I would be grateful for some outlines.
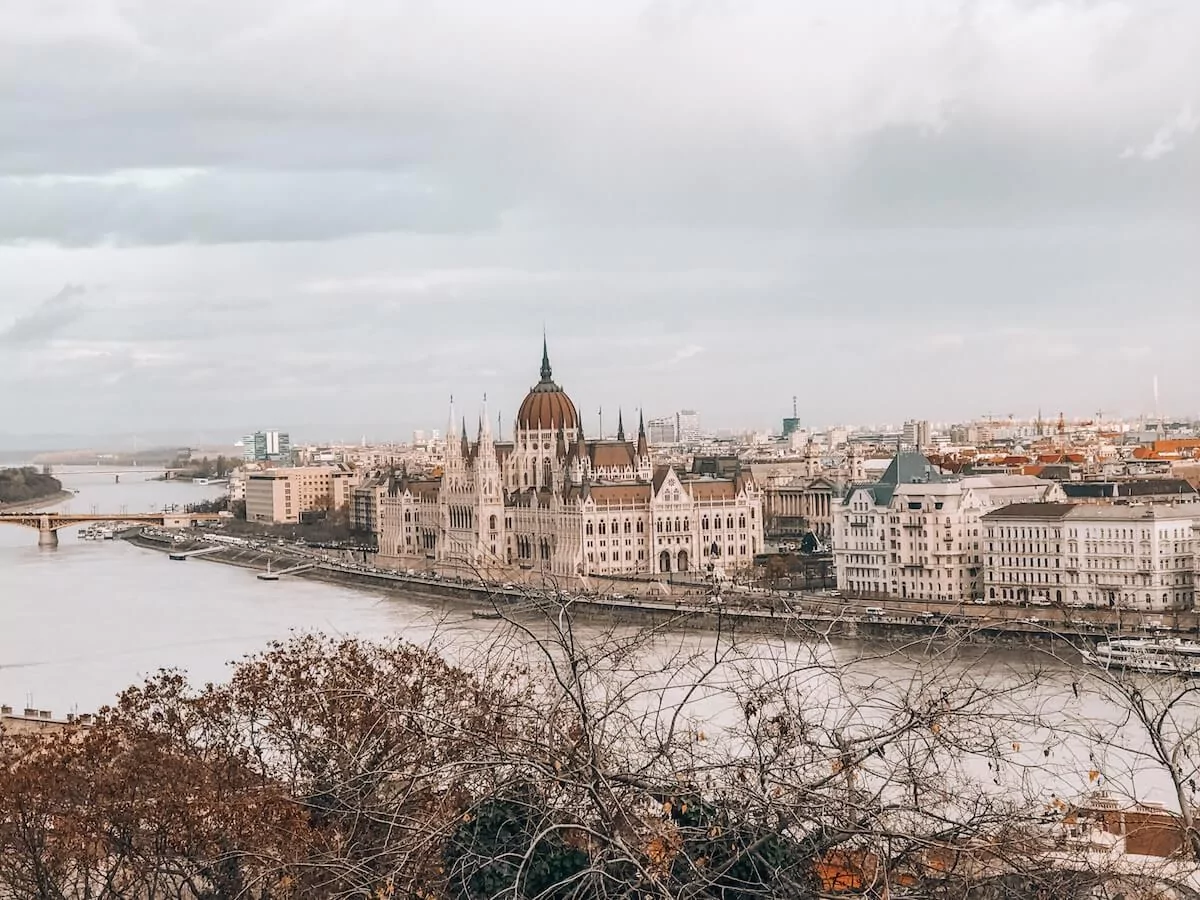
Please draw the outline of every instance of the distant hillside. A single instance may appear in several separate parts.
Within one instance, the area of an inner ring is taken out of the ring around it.
[[[62,491],[62,483],[52,475],[44,474],[32,467],[0,469],[0,504],[19,503],[53,496]]]

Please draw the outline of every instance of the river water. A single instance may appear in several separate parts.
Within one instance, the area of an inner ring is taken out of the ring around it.
[[[250,571],[200,560],[170,561],[160,552],[138,548],[122,541],[80,541],[73,528],[61,531],[57,550],[38,549],[36,531],[4,524],[0,528],[0,703],[51,710],[56,714],[92,711],[111,701],[120,690],[163,667],[186,669],[194,683],[224,679],[229,662],[262,648],[267,641],[306,629],[371,638],[398,636],[456,651],[496,633],[497,624],[472,618],[468,609],[300,579],[262,582]],[[57,508],[75,512],[146,512],[218,497],[225,488],[154,480],[155,471],[125,470],[117,483],[112,471],[66,466],[56,473],[66,488],[79,493]],[[1093,765],[1106,769],[1106,786],[1175,805],[1164,778],[1152,769],[1118,778],[1129,759],[1091,759],[1091,742],[1042,733],[1037,747],[1022,748],[1038,764],[1053,751],[1075,789],[1088,788],[1087,770]],[[954,664],[978,677],[986,664],[1000,681],[1034,664],[1043,666],[1044,689],[1038,702],[1111,724],[1120,714],[1099,697],[1073,696],[1079,675],[1068,666],[1012,651]],[[881,652],[869,671],[895,683],[906,677],[903,661]],[[709,708],[715,719],[739,707],[733,695]],[[676,640],[698,645],[713,639],[694,635]],[[851,645],[835,652],[855,656],[865,651]]]
[[[112,700],[119,690],[164,666],[186,669],[196,681],[222,680],[227,663],[297,629],[377,637],[399,634],[423,642],[433,633],[472,627],[473,619],[463,610],[442,611],[414,601],[298,579],[260,582],[253,572],[200,560],[173,562],[160,552],[138,548],[122,541],[81,541],[73,528],[60,531],[60,546],[54,550],[39,550],[36,531],[13,525],[0,525],[0,701],[16,707],[33,706],[60,714],[91,711]],[[221,496],[224,487],[152,480],[156,473],[143,470],[122,472],[119,484],[110,469],[101,474],[82,466],[55,471],[65,487],[79,493],[56,508],[64,512],[156,512],[166,505],[192,503]]]

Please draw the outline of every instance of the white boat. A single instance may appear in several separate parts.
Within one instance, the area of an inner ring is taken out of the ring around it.
[[[1200,675],[1200,643],[1178,638],[1116,638],[1097,644],[1094,651],[1082,650],[1081,654],[1086,662],[1108,670],[1122,669],[1146,673]]]

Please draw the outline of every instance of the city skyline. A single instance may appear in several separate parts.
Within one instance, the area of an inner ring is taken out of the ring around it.
[[[622,0],[580,16],[544,16],[532,3],[422,5],[310,3],[303,16],[283,0],[221,1],[185,10],[140,2],[72,9],[24,1],[0,9],[0,249],[0,374],[6,432],[82,434],[240,427],[259,419],[336,431],[394,424],[400,433],[438,421],[448,395],[518,399],[536,376],[537,343],[546,328],[561,376],[587,410],[643,407],[651,415],[695,406],[715,427],[764,427],[786,414],[797,393],[804,422],[966,419],[992,409],[1152,413],[1151,377],[1159,377],[1161,411],[1193,416],[1200,407],[1189,368],[1200,217],[1200,8],[1192,3],[945,2],[754,4]]]

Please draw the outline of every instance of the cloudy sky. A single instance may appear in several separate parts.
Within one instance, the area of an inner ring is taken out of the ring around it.
[[[507,422],[536,375],[544,326],[557,375],[594,427],[596,408],[642,407],[651,415],[694,406],[713,427],[775,424],[798,393],[801,419],[814,424],[1056,411],[1149,411],[1157,373],[1165,409],[1187,415],[1200,409],[1194,359],[1200,308],[1200,3],[1192,0],[580,0],[569,4],[519,0],[4,0],[0,19],[0,434],[111,433],[280,426],[311,435],[397,434],[442,424],[448,394],[472,409],[485,392]]]

